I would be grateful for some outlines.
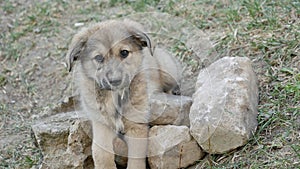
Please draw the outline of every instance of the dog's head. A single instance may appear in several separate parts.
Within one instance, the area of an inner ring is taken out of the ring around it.
[[[71,71],[74,61],[80,60],[83,73],[89,78],[96,81],[100,88],[111,90],[121,89],[129,86],[131,80],[137,71],[143,59],[143,49],[148,47],[151,55],[152,55],[151,41],[147,35],[143,30],[142,26],[135,22],[127,20],[123,21],[106,21],[84,30],[75,35],[72,41],[67,55],[67,59],[69,71]]]

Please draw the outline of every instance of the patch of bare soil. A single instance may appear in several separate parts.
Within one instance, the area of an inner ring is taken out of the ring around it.
[[[65,96],[71,94],[67,91],[69,84],[70,78],[67,78],[64,63],[64,52],[71,33],[68,29],[66,21],[68,16],[64,19],[60,16],[56,18],[50,18],[47,14],[39,13],[40,8],[34,6],[39,2],[29,1],[1,1],[1,6],[0,10],[1,18],[0,23],[1,27],[0,78],[0,130],[0,168],[29,168],[35,164],[39,163],[41,155],[32,138],[30,126],[37,115],[49,109],[59,102]],[[48,28],[37,22],[45,22],[39,19],[48,20],[61,26],[55,27],[50,24]],[[29,16],[37,18],[31,20]]]

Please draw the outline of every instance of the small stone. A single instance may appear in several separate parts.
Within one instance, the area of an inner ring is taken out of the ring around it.
[[[150,129],[149,138],[149,146],[148,161],[151,169],[165,169],[184,168],[193,164],[197,161],[202,158],[204,154],[201,149],[198,145],[196,141],[192,138],[189,132],[189,128],[186,126],[181,126],[167,125],[165,126],[155,126]]]
[[[75,27],[79,27],[84,26],[84,23],[80,22],[79,23],[75,23],[74,25]]]
[[[151,108],[150,109],[151,115],[150,124],[153,125],[166,125],[170,124],[175,125],[184,125],[189,126],[189,115],[190,107],[192,103],[192,98],[190,97],[184,96],[180,96],[167,94],[161,93],[163,94],[158,94],[152,97],[150,104]]]

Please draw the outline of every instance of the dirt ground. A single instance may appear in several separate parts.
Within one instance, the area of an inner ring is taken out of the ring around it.
[[[157,42],[165,44],[182,61],[186,69],[185,77],[192,82],[201,68],[205,67],[208,63],[197,56],[197,49],[190,49],[195,45],[189,39],[198,32],[201,37],[203,32],[193,26],[186,26],[190,16],[189,11],[182,11],[178,10],[185,2],[178,3],[173,9],[169,9],[173,4],[169,4],[158,1],[148,2],[147,6],[137,3],[133,6],[130,1],[122,2],[117,0],[112,2],[92,1],[74,1],[70,2],[62,0],[48,1],[26,0],[2,0],[0,4],[0,100],[0,168],[36,168],[43,158],[31,135],[31,125],[35,120],[53,113],[52,109],[65,99],[74,94],[72,83],[72,77],[66,69],[65,58],[69,42],[74,34],[83,27],[93,23],[112,18],[128,17],[143,22],[152,30],[157,30],[152,35]],[[232,153],[221,155],[212,155],[210,162],[205,164],[206,168],[214,166],[221,168],[229,164],[226,168],[232,168],[236,166],[248,168],[284,168],[300,167],[300,147],[299,143],[300,133],[299,101],[292,100],[299,97],[300,82],[299,69],[300,65],[299,56],[299,45],[296,44],[295,51],[290,57],[266,60],[258,49],[250,49],[249,57],[253,60],[255,69],[258,75],[260,84],[260,90],[269,93],[261,95],[260,112],[269,112],[259,116],[259,123],[260,127],[254,139],[244,147]],[[201,23],[211,39],[219,38],[220,42],[228,37],[221,24],[206,26],[212,18],[205,18],[207,23]],[[283,86],[297,84],[288,89],[293,93],[279,94],[272,90],[277,86],[278,91],[283,90],[289,91],[284,87],[275,85],[279,77],[285,82]],[[156,12],[163,9],[166,11],[170,10],[179,11],[179,13],[174,12],[169,15],[160,14],[156,15],[147,12]],[[218,8],[214,5],[208,3],[201,7],[208,10]],[[196,11],[191,0],[187,2],[187,6]],[[240,50],[243,46],[238,47],[232,46],[231,51]],[[179,21],[169,16],[178,16],[184,18]],[[275,114],[282,111],[286,112],[285,116]],[[192,89],[187,89],[186,93],[191,94]],[[288,83],[295,78],[295,84]],[[217,1],[226,4],[227,1]],[[215,13],[215,17],[222,17]],[[214,56],[213,60],[221,56]],[[187,32],[179,32],[184,29]],[[212,42],[206,38],[206,42]],[[159,20],[154,22],[153,19]]]

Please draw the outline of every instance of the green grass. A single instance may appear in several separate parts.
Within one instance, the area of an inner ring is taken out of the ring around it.
[[[28,80],[28,74],[13,69],[22,59],[26,61],[29,51],[40,48],[44,50],[55,44],[36,44],[35,42],[42,38],[50,39],[54,37],[66,45],[58,47],[52,53],[42,52],[48,58],[53,57],[58,63],[63,61],[67,43],[69,42],[74,32],[66,32],[65,26],[75,30],[74,23],[81,22],[87,24],[107,19],[128,16],[143,12],[162,12],[188,21],[201,30],[206,31],[212,34],[212,39],[215,43],[215,49],[220,57],[225,56],[246,56],[252,60],[254,69],[258,75],[260,96],[258,121],[259,125],[256,133],[249,143],[235,151],[221,155],[209,155],[210,162],[203,160],[207,169],[208,168],[300,168],[300,145],[299,141],[300,121],[300,42],[300,2],[296,0],[238,0],[214,1],[208,0],[192,1],[182,0],[152,1],[144,0],[126,1],[114,0],[107,3],[98,1],[91,1],[87,2],[79,1],[71,2],[60,0],[32,3],[28,6],[20,5],[14,1],[6,0],[0,2],[2,10],[9,19],[13,19],[9,24],[9,28],[6,32],[0,31],[0,61],[6,60],[3,65],[13,67],[9,69],[1,67],[0,72],[0,90],[6,90],[6,84],[11,84],[15,88],[26,93],[24,97],[32,98],[38,91],[36,84]],[[2,153],[7,155],[0,163],[0,168],[28,168],[39,163],[40,153],[30,146],[19,147],[17,146]],[[201,67],[201,63],[190,56],[195,54],[187,47],[184,41],[178,38],[178,42],[173,43],[171,48],[173,53],[195,71]],[[14,117],[9,114],[20,111],[9,103],[0,103],[1,119],[20,121],[19,117]],[[24,124],[16,123],[13,129],[9,130],[9,134],[23,132],[30,129]],[[117,9],[114,15],[109,14],[110,8]],[[28,39],[32,39],[34,43],[28,44]],[[64,76],[67,72],[63,71],[60,76]],[[31,140],[26,140],[26,144],[30,144]],[[37,111],[42,108],[36,107]],[[20,79],[17,83],[15,79]]]
[[[49,37],[56,33],[60,24],[57,20],[60,17],[61,11],[65,10],[61,6],[63,1],[51,2],[43,2],[45,3],[38,2],[29,8],[30,9],[24,8],[17,8],[12,11],[11,7],[17,5],[10,1],[5,1],[3,10],[9,14],[14,12],[19,13],[26,13],[19,18],[15,19],[12,25],[8,34],[1,34],[1,37],[4,41],[4,46],[0,46],[0,48],[3,52],[3,56],[7,59],[18,60],[23,54],[26,45],[25,42],[20,41],[20,38],[25,37],[32,36],[32,34],[42,34]],[[62,8],[58,8],[59,5]]]
[[[183,62],[190,67],[192,71],[195,71],[200,69],[200,63],[193,57],[190,56],[194,54],[193,52],[194,51],[190,49],[186,47],[186,46],[183,42],[179,41],[174,44],[174,45],[171,49],[172,53],[173,53],[177,54],[175,56],[182,62]]]
[[[159,3],[159,0],[138,0],[134,1],[126,0],[128,1],[116,0],[113,0],[109,1],[109,6],[113,7],[116,6],[120,5],[124,5],[124,2],[126,6],[130,6],[136,11],[140,12],[144,12],[146,11],[148,7],[155,6]]]

